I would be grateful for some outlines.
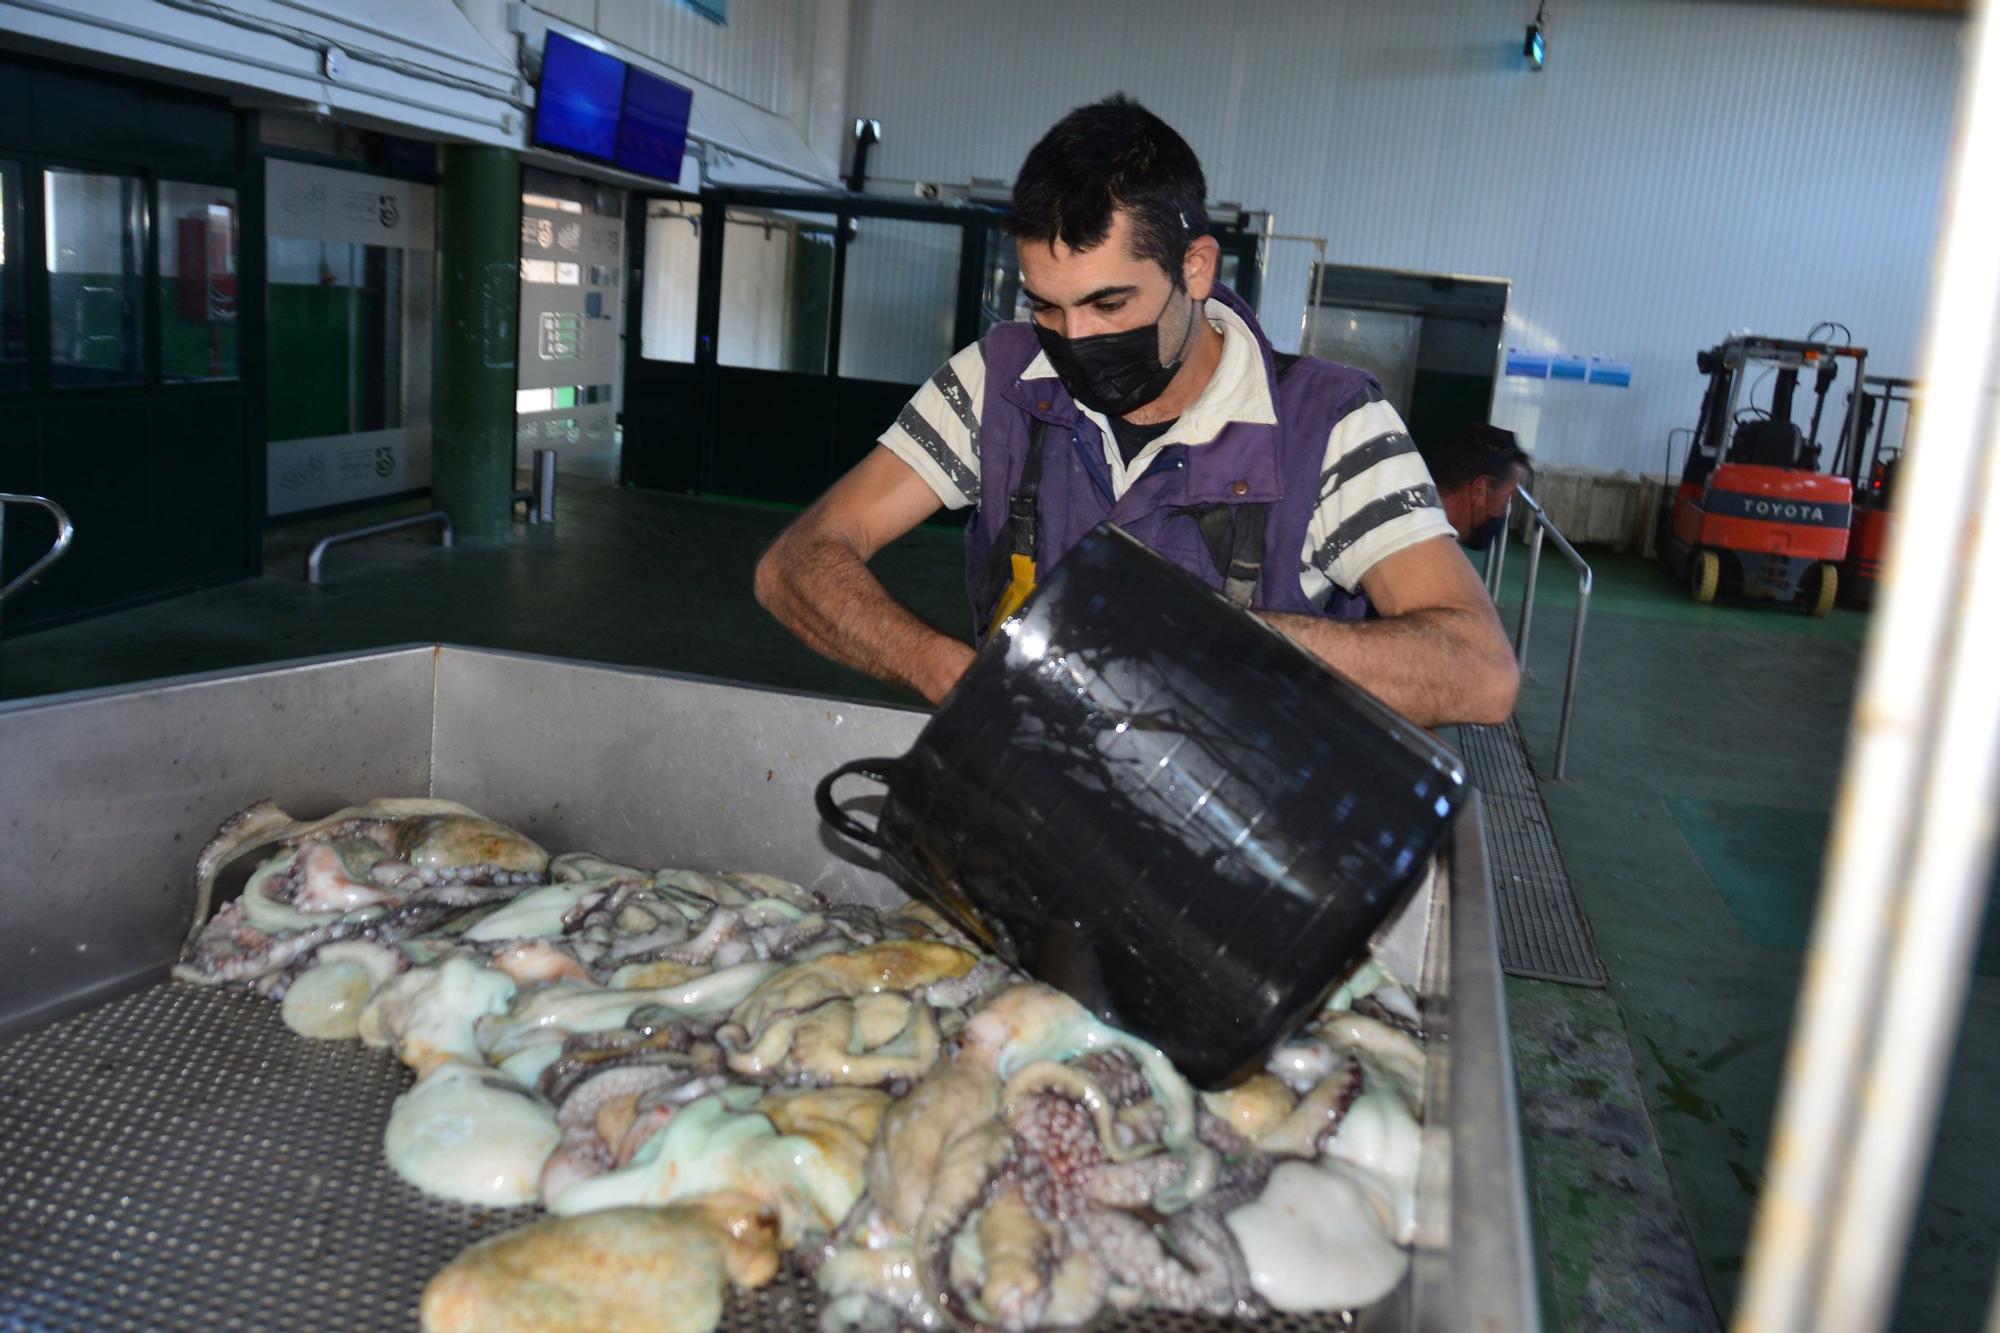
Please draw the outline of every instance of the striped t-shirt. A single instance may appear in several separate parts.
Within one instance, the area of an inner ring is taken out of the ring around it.
[[[1356,594],[1367,571],[1386,557],[1424,540],[1452,535],[1430,475],[1395,409],[1383,400],[1360,403],[1332,426],[1321,467],[1320,493],[1300,559],[1300,582],[1306,597],[1323,606],[1334,586]],[[977,343],[958,352],[916,393],[880,442],[922,476],[943,505],[954,510],[979,503],[979,412],[985,381],[982,348]],[[1205,313],[1224,338],[1221,362],[1201,395],[1164,434],[1125,462],[1104,416],[1078,406],[1099,428],[1115,496],[1122,496],[1165,449],[1178,444],[1196,448],[1215,439],[1230,423],[1275,424],[1275,409],[1255,336],[1235,311],[1211,299]],[[1056,377],[1045,355],[1038,353],[1022,375],[1027,379]]]

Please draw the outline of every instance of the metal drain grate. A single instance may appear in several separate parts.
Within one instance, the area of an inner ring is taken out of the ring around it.
[[[307,1042],[284,1029],[275,1004],[246,992],[167,984],[143,991],[0,1046],[0,1328],[122,1330],[413,1329],[421,1290],[431,1275],[477,1239],[531,1220],[540,1210],[486,1210],[433,1201],[392,1176],[379,1148],[390,1105],[410,1079],[392,1055],[350,1042]],[[759,1292],[733,1295],[720,1327],[732,1333],[774,1333],[817,1328],[818,1295],[810,1280],[786,1274]],[[1096,1325],[1108,1331],[1242,1329],[1233,1321],[1138,1312]],[[1356,1327],[1341,1316],[1278,1315],[1256,1323],[1264,1333],[1307,1333]],[[1393,1299],[1366,1312],[1358,1327],[1373,1328],[1398,1303]]]
[[[1516,720],[1496,727],[1461,726],[1461,744],[1471,778],[1481,792],[1499,922],[1499,946],[1504,969],[1511,975],[1595,987],[1605,986],[1606,976],[1574,894]]]

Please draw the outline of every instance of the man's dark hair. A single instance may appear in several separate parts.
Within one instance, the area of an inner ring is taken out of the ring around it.
[[[1017,239],[1053,245],[1057,239],[1073,250],[1087,250],[1101,244],[1111,228],[1114,210],[1124,208],[1131,220],[1130,248],[1136,258],[1157,262],[1178,285],[1182,277],[1182,261],[1189,243],[1208,232],[1205,177],[1195,153],[1177,132],[1129,96],[1119,94],[1075,109],[1051,128],[1029,153],[1016,179],[1006,231]]]
[[[1532,466],[1526,453],[1519,445],[1513,432],[1479,422],[1418,448],[1440,492],[1454,491],[1483,475],[1504,483],[1518,466],[1528,475],[1532,475]]]

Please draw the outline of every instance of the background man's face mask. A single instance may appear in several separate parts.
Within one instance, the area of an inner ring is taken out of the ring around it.
[[[1508,503],[1498,503],[1497,510],[1476,525],[1462,543],[1468,550],[1483,551],[1504,534],[1507,520]],[[1481,489],[1482,507],[1495,506],[1497,498],[1492,490]]]
[[[1473,529],[1470,535],[1464,542],[1465,547],[1474,551],[1483,551],[1502,535],[1505,529],[1506,515],[1502,513],[1488,518]]]
[[[1123,417],[1160,397],[1181,367],[1193,332],[1195,313],[1193,301],[1177,286],[1162,310],[1161,318],[1141,327],[1115,333],[1070,339],[1037,323],[1034,330],[1054,370],[1073,400],[1109,417]],[[1170,358],[1163,344],[1170,335],[1161,328],[1176,295],[1181,296],[1187,311],[1183,330]]]

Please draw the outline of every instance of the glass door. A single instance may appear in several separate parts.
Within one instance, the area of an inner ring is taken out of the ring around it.
[[[867,452],[916,388],[958,349],[979,337],[991,211],[802,191],[713,189],[694,199],[674,195],[634,200],[629,229],[636,335],[627,339],[622,478],[635,485],[800,503],[809,501]]]

